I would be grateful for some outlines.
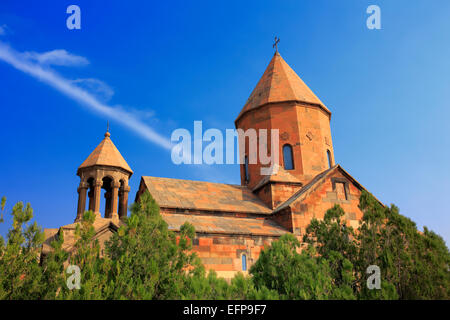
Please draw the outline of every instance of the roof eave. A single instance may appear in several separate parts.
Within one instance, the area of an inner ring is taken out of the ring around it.
[[[243,112],[241,110],[241,112],[235,120],[235,125],[237,125],[237,122],[246,114],[252,111],[269,105],[281,103],[287,103],[292,102],[300,104],[305,104],[320,108],[321,109],[326,113],[327,113],[331,121],[331,117],[332,113],[331,112],[325,105],[318,103],[309,102],[301,100],[285,100],[283,101],[267,102],[257,106],[257,107],[249,109]]]
[[[81,167],[83,166],[78,167],[77,171],[77,175],[80,176],[81,171],[86,170],[93,168],[110,168],[119,169],[124,171],[129,174],[129,179],[133,174],[134,172],[130,169],[125,168],[120,166],[114,166],[103,164],[93,164],[95,165],[85,166]]]

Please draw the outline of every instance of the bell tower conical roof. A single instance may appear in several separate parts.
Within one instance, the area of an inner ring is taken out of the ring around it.
[[[316,95],[311,90],[285,61],[281,56],[277,50],[260,80],[257,84],[237,118],[236,121],[245,113],[253,109],[260,107],[269,103],[273,103],[289,101],[296,101],[316,105],[318,106],[331,115],[330,111]]]
[[[129,172],[130,176],[133,172],[125,160],[122,156],[119,151],[110,138],[110,133],[106,131],[104,139],[100,143],[81,165],[79,166],[78,170],[94,166],[109,166],[114,167],[121,168]]]

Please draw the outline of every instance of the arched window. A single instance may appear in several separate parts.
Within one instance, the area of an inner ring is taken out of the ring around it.
[[[245,271],[247,270],[247,259],[246,254],[243,254],[242,257],[242,270]]]
[[[248,156],[245,156],[244,170],[245,176],[245,182],[249,182],[250,177],[249,172],[249,167],[248,169],[249,163]]]
[[[333,167],[332,166],[332,161],[331,154],[330,150],[327,150],[327,155],[329,168]]]
[[[287,144],[283,146],[283,157],[284,169],[287,170],[292,170],[294,169],[293,154],[291,145]]]
[[[113,204],[113,196],[112,189],[114,182],[112,178],[108,176],[107,176],[102,179],[102,190],[104,190],[103,195],[106,200],[103,205],[102,201],[101,206],[103,207],[104,213],[104,217],[107,218],[111,218],[114,211]]]

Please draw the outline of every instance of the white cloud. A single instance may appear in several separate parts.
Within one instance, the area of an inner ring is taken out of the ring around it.
[[[137,117],[141,119],[150,119],[154,117],[155,113],[153,110],[142,110],[134,108],[127,108],[128,111],[133,114]]]
[[[170,152],[174,144],[166,137],[157,132],[142,120],[151,120],[153,123],[159,121],[154,116],[154,111],[150,110],[146,111],[128,107],[107,105],[105,101],[111,97],[115,93],[107,84],[100,80],[91,78],[71,80],[63,77],[50,68],[50,64],[57,65],[76,65],[78,60],[78,66],[82,61],[89,62],[85,58],[73,55],[64,50],[55,50],[40,54],[33,52],[29,52],[25,53],[16,51],[11,47],[0,41],[0,60],[5,62],[17,69],[50,86],[75,101],[85,106],[91,110],[103,115],[108,119],[113,120],[124,125],[148,141],[157,145]],[[198,176],[205,180],[211,180],[214,176],[216,181],[226,177],[218,173],[215,166],[204,164],[199,165],[189,165],[190,170],[196,171]],[[55,57],[59,56],[59,60]]]
[[[6,24],[4,24],[0,26],[0,36],[2,35],[6,35],[8,28]]]
[[[72,83],[83,89],[87,90],[93,94],[99,99],[105,102],[110,100],[114,94],[114,90],[108,85],[104,82],[98,79],[92,78],[87,78],[85,79],[79,79],[71,80],[71,84]]]
[[[24,55],[25,58],[36,62],[42,65],[70,66],[83,66],[89,64],[89,61],[84,57],[75,55],[70,53],[63,49],[54,50],[42,53],[32,52],[25,52]]]
[[[131,113],[128,112],[121,108],[108,106],[100,101],[90,92],[74,84],[72,80],[63,77],[47,67],[49,59],[44,58],[43,62],[36,58],[36,62],[32,61],[24,54],[16,51],[4,43],[0,42],[0,59],[17,69],[51,86],[68,97],[94,111],[99,113],[124,125],[144,138],[153,143],[167,150],[171,150],[172,145],[169,139],[158,133]],[[64,50],[56,50],[50,52],[61,51],[67,53],[66,57],[74,55],[69,54]]]

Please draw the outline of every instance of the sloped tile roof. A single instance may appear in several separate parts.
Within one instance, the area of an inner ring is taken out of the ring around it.
[[[142,179],[148,190],[160,207],[169,208],[191,209],[211,211],[234,212],[265,214],[270,214],[271,210],[249,189],[245,186],[197,181],[163,178],[143,176]]]
[[[331,114],[331,113],[322,102],[311,90],[285,61],[278,52],[276,52],[265,71],[263,75],[257,84],[237,118],[236,121],[245,113],[250,110],[257,108],[268,103],[288,101],[296,101],[319,105],[327,112]]]
[[[99,165],[118,167],[124,169],[132,174],[133,172],[114,144],[110,138],[109,132],[107,132],[104,139],[100,143],[88,157],[80,166],[78,169],[79,170],[83,168]]]
[[[280,236],[288,232],[288,231],[269,219],[242,218],[210,215],[206,216],[201,215],[179,214],[164,214],[163,217],[168,224],[170,230],[179,231],[182,224],[188,222],[194,225],[196,232],[205,233],[239,234],[244,235]]]

